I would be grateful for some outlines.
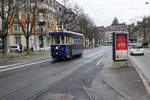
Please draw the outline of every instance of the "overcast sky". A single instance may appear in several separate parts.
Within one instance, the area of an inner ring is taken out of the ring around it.
[[[107,26],[111,24],[114,17],[117,17],[119,21],[120,22],[124,22],[128,24],[134,22],[135,22],[142,19],[142,17],[150,15],[150,0],[70,0],[71,2],[76,3],[82,8],[83,8],[86,13],[93,19],[96,24],[96,25],[101,26]],[[145,4],[145,2],[149,2],[149,4]],[[60,2],[63,0],[56,0]]]

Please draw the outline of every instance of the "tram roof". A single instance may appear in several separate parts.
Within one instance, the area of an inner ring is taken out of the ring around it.
[[[78,33],[70,31],[66,31],[64,32],[53,32],[49,33],[49,36],[76,36],[83,37],[83,34]]]

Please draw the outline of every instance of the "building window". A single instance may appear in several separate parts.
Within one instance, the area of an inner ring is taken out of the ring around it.
[[[54,19],[52,15],[51,18],[52,23]]]
[[[21,44],[21,36],[16,36],[15,39],[15,43],[17,44]]]
[[[45,30],[45,26],[43,25],[39,25],[40,32],[44,32]]]
[[[26,19],[30,18],[31,20],[31,14],[26,13]]]
[[[14,32],[21,32],[22,30],[20,25],[18,24],[14,24]]]
[[[53,21],[51,24],[51,29],[53,33],[53,27],[54,29]]]
[[[50,24],[48,22],[48,32],[50,32]]]
[[[17,19],[21,19],[21,13],[17,12],[15,13],[14,14],[14,18]]]
[[[39,13],[39,19],[43,19],[44,18],[44,14],[43,13]]]

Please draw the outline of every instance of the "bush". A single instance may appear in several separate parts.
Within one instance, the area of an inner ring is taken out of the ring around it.
[[[148,42],[146,41],[145,40],[142,44],[143,47],[148,47]]]

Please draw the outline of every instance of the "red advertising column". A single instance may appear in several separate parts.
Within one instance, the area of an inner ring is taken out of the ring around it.
[[[120,34],[116,34],[116,46],[115,44],[116,48],[116,58],[115,56],[116,60],[127,60],[128,58],[127,54],[128,56],[128,42],[127,38],[128,40],[127,34],[122,33],[124,34],[118,33]]]
[[[148,42],[148,47],[150,47],[150,42]]]

